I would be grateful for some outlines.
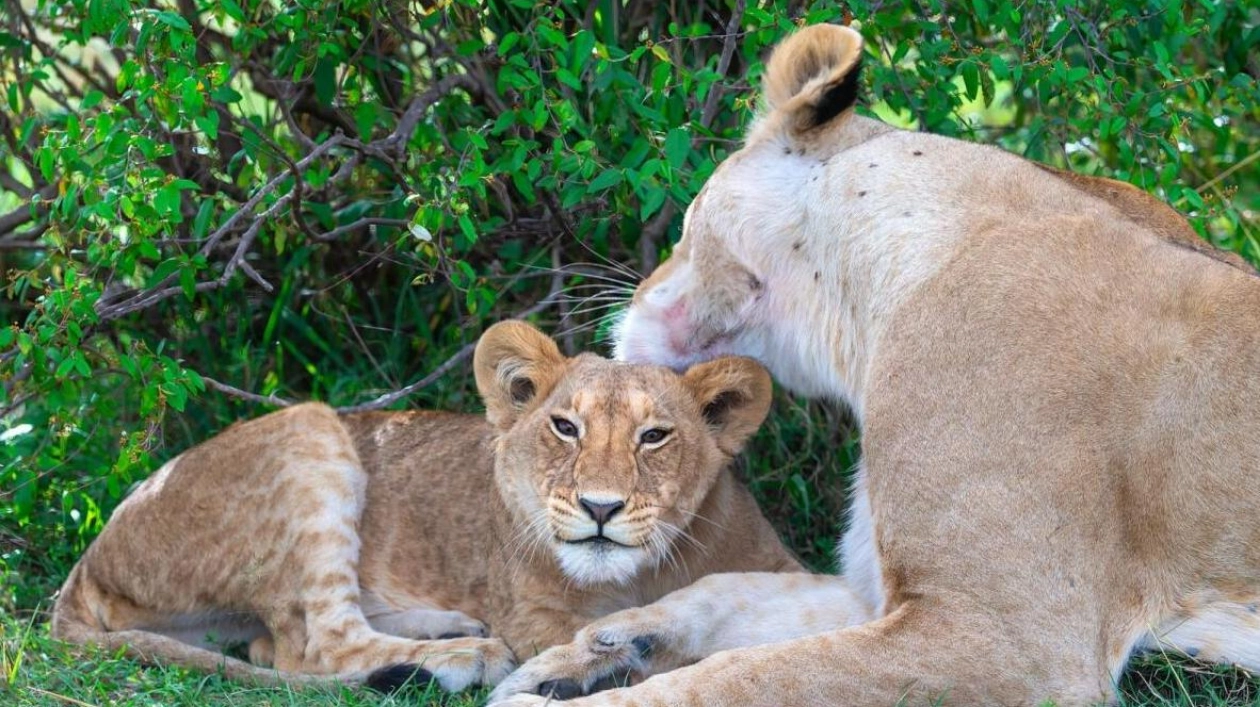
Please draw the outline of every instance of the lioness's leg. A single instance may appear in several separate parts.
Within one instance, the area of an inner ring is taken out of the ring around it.
[[[720,651],[763,644],[827,632],[866,622],[872,617],[870,611],[841,577],[795,573],[735,573],[710,575],[647,606],[625,610],[603,618],[580,630],[571,644],[553,647],[527,662],[495,690],[494,697],[502,698],[519,691],[567,697],[588,692],[601,680],[630,672],[642,677],[684,666]]]
[[[609,706],[732,707],[779,707],[783,705],[831,705],[885,707],[903,704],[1032,705],[1052,695],[1060,706],[1095,704],[1110,695],[1110,679],[1101,663],[1096,671],[1058,670],[1059,663],[1034,661],[1020,646],[1025,637],[1002,629],[981,606],[913,600],[898,607],[889,615],[866,624],[777,643],[719,653],[691,666],[656,675],[633,687],[602,692],[564,703],[573,707]],[[516,695],[492,704],[496,707],[520,707],[546,704],[546,698],[536,695]]]
[[[1260,596],[1248,602],[1216,601],[1168,621],[1164,626],[1153,631],[1143,639],[1140,648],[1148,651],[1163,652],[1169,651],[1178,652],[1207,662],[1237,665],[1252,671],[1260,671]]]

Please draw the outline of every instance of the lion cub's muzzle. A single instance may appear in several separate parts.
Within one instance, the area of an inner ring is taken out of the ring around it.
[[[600,495],[582,495],[577,498],[577,509],[567,500],[551,503],[552,519],[557,538],[570,545],[614,545],[628,548],[640,545],[643,532],[636,532],[635,523],[628,519],[626,501],[619,497]]]

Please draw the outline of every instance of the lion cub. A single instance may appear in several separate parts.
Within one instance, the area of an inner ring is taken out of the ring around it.
[[[802,570],[726,467],[769,410],[771,385],[767,372],[749,359],[727,358],[693,367],[681,376],[661,367],[627,365],[588,354],[566,359],[551,339],[522,322],[508,321],[489,328],[478,344],[473,363],[486,417],[423,411],[339,415],[322,404],[303,404],[238,425],[171,460],[127,498],[73,570],[56,600],[53,635],[76,642],[126,646],[132,655],[264,682],[347,681],[388,688],[418,667],[447,690],[498,682],[512,669],[514,659],[569,640],[587,622],[620,609],[644,605],[711,572]],[[251,663],[224,656],[216,648],[248,641]]]

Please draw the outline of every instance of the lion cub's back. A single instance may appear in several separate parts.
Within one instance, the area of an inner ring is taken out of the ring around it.
[[[369,477],[367,503],[359,530],[363,543],[360,572],[362,585],[379,593],[406,592],[409,599],[423,600],[483,617],[487,566],[493,542],[491,513],[502,512],[493,478],[492,432],[483,416],[440,412],[410,411],[406,412],[353,414],[342,417]]]

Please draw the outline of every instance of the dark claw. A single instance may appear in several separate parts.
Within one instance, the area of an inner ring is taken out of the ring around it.
[[[649,656],[654,649],[655,641],[653,637],[649,636],[640,636],[635,638],[631,642],[632,646],[636,649],[640,658],[645,658]]]
[[[432,673],[414,664],[396,664],[375,670],[370,674],[365,682],[366,687],[386,694],[393,693],[407,686],[424,687],[436,680]]]
[[[453,639],[460,638],[464,638],[469,635],[461,632],[449,632],[440,635],[436,638],[439,640]]]
[[[545,681],[539,684],[537,694],[560,701],[572,699],[583,696],[583,692],[580,686],[576,681],[569,679],[558,679]]]

